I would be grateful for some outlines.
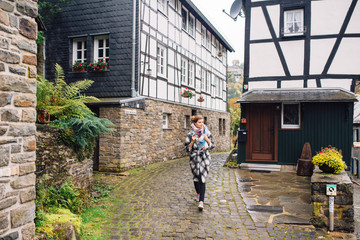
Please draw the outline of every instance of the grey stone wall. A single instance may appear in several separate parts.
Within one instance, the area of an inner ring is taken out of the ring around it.
[[[86,158],[80,162],[77,158],[77,156],[72,149],[59,141],[59,129],[54,127],[37,124],[36,141],[37,141],[36,158],[36,171],[37,183],[39,183],[43,178],[51,182],[51,185],[56,186],[60,186],[67,178],[71,177],[74,184],[87,189],[91,188],[93,172],[93,160]]]
[[[230,113],[213,111],[197,108],[192,108],[185,105],[177,104],[149,99],[145,99],[145,110],[128,108],[112,107],[104,107],[100,108],[100,117],[106,117],[116,125],[114,133],[110,134],[105,134],[100,138],[99,171],[123,171],[135,167],[157,162],[165,161],[181,157],[187,156],[184,147],[184,142],[186,135],[190,129],[189,127],[185,128],[185,115],[191,116],[193,111],[196,110],[197,114],[202,114],[207,120],[207,125],[214,137],[216,147],[213,151],[226,151],[230,150]],[[168,114],[169,118],[169,124],[168,129],[163,129],[162,124],[163,114]],[[219,119],[225,119],[225,132],[219,129]],[[136,111],[136,114],[129,114],[129,110]]]
[[[27,240],[34,239],[35,227],[34,223],[35,213],[35,176],[36,142],[35,138],[36,100],[36,48],[37,26],[34,19],[37,15],[37,1],[29,0],[2,0],[0,4],[0,119],[0,239],[22,239]]]
[[[353,196],[353,185],[349,177],[345,171],[338,174],[324,174],[316,167],[313,174],[311,178],[311,199],[313,207],[313,217],[312,221],[314,226],[319,227],[329,227],[329,196],[326,195],[326,184],[337,184],[337,195],[335,196],[334,209],[334,231],[341,231],[354,232],[354,219]]]

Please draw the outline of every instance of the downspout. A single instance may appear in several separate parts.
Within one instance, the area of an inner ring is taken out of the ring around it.
[[[131,97],[136,97],[135,84],[135,78],[136,72],[135,74],[136,56],[136,4],[137,0],[133,0],[133,25],[132,44],[132,65],[131,84]]]

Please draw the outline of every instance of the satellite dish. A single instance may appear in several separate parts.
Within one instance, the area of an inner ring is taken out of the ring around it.
[[[239,14],[240,14],[242,7],[242,0],[235,0],[231,7],[230,12],[230,16],[234,19],[236,19]]]

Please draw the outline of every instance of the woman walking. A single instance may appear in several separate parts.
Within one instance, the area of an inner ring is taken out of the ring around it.
[[[212,136],[210,132],[204,123],[204,118],[200,115],[196,115],[191,117],[191,130],[188,134],[185,141],[185,147],[188,153],[190,151],[190,165],[193,176],[193,179],[196,192],[199,199],[199,203],[198,207],[200,211],[204,208],[205,187],[205,183],[208,172],[209,174],[210,162],[211,160],[209,150],[214,148],[214,141]]]

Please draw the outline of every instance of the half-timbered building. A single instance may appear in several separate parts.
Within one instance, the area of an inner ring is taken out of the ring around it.
[[[309,141],[313,154],[329,145],[342,149],[345,162],[349,163],[351,156],[353,112],[353,105],[356,98],[353,92],[360,77],[360,4],[358,0],[263,0],[243,0],[243,10],[246,17],[244,77],[244,93],[240,101],[242,108],[242,122],[240,132],[241,140],[239,146],[238,161],[244,163],[271,163],[275,165],[295,165],[300,157],[304,143]]]
[[[204,115],[206,123],[216,139],[216,150],[222,151],[230,149],[229,122],[226,100],[227,93],[226,80],[227,55],[229,51],[234,51],[228,42],[190,0],[79,0],[64,5],[60,13],[47,23],[48,29],[46,40],[46,78],[52,78],[54,64],[59,63],[66,71],[66,78],[69,82],[87,78],[95,81],[86,94],[101,98],[101,101],[90,105],[100,117],[106,117],[116,124],[115,132],[111,135],[102,136],[99,141],[99,145],[95,159],[95,169],[117,171],[144,164],[184,156],[183,142],[190,125],[190,116],[198,113]],[[71,66],[77,61],[91,63],[98,61],[106,61],[108,68],[98,71],[88,71],[75,72]],[[191,98],[182,96],[185,90],[190,90],[195,96]]]

